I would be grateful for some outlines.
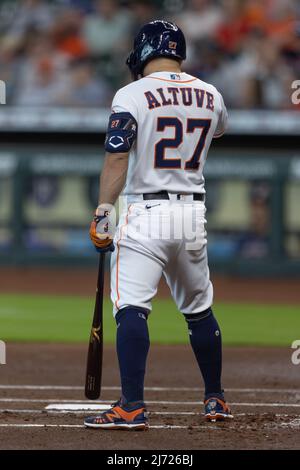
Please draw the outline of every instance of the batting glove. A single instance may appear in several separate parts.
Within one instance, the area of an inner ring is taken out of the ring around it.
[[[103,204],[97,208],[96,212],[91,223],[89,232],[91,240],[95,247],[98,252],[102,253],[110,251],[114,251],[113,236],[111,210],[112,206]]]

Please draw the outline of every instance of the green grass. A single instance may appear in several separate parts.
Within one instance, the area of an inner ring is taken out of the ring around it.
[[[0,294],[0,339],[6,341],[77,342],[86,342],[89,335],[93,309],[93,298],[60,296],[55,297],[47,296]],[[298,306],[218,303],[213,307],[222,329],[224,344],[233,345],[247,345],[290,346],[293,340],[299,339],[300,325],[300,312]],[[181,314],[177,310],[172,300],[164,299],[157,299],[153,304],[153,311],[149,319],[149,324],[152,343],[175,344],[188,342],[187,328]],[[104,329],[106,342],[113,342],[115,335],[115,326],[111,311],[111,302],[106,298],[104,308]]]

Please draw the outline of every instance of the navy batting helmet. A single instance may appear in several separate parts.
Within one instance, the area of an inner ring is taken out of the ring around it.
[[[155,58],[160,57],[167,57],[182,60],[186,59],[186,44],[184,35],[180,28],[175,24],[171,22],[160,20],[155,20],[143,26],[135,38],[133,51],[129,55],[126,62],[135,80],[141,75],[146,63]]]

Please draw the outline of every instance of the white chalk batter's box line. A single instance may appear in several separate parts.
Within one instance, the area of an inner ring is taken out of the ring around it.
[[[43,403],[52,402],[69,403],[78,404],[78,403],[91,405],[89,400],[71,400],[56,398],[39,399],[17,398],[0,398],[0,402],[15,403]],[[259,407],[283,407],[300,408],[300,403],[282,403],[278,402],[274,403],[264,403],[242,402],[231,402],[232,406]],[[147,404],[160,405],[175,405],[198,406],[203,406],[203,402],[199,401],[165,401],[147,400]],[[110,404],[114,402],[114,400],[103,400],[100,402],[96,401],[92,404],[97,405]]]
[[[67,390],[73,391],[77,390],[81,391],[85,388],[82,386],[56,385],[14,385],[0,384],[0,389],[7,390],[47,390]],[[295,394],[300,393],[300,389],[283,389],[261,388],[226,388],[226,392],[249,393],[286,393]],[[145,391],[167,392],[168,391],[191,392],[202,392],[205,390],[200,387],[145,387]],[[117,386],[103,386],[101,390],[114,391],[119,391],[121,387]]]
[[[22,409],[6,408],[0,409],[0,414],[36,414],[45,415],[46,413],[50,415],[61,415],[61,417],[65,417],[66,414],[82,415],[84,416],[91,413],[92,411],[96,412],[97,411],[108,410],[107,406],[102,408],[92,409],[69,410],[55,409]],[[151,416],[200,416],[204,414],[200,412],[173,411],[151,411],[147,413]],[[258,413],[234,413],[234,417],[253,417],[258,416]],[[273,416],[277,418],[288,418],[292,416],[286,413],[275,413]],[[260,418],[269,416],[269,413],[259,413]]]
[[[43,429],[52,428],[70,428],[85,429],[84,425],[66,424],[35,424],[31,423],[21,424],[16,423],[12,424],[4,423],[6,424],[0,424],[0,428],[38,428],[45,428]],[[188,425],[149,425],[150,431],[153,429],[176,430],[205,430],[205,432],[208,430],[224,430],[224,428],[221,428],[217,425],[213,425],[210,423],[205,425],[194,426]],[[296,419],[288,423],[282,423],[278,424],[272,423],[264,425],[263,428],[272,430],[282,428],[282,427],[287,428],[300,428],[300,419]],[[238,429],[249,429],[253,430],[253,425],[243,425],[239,424]]]

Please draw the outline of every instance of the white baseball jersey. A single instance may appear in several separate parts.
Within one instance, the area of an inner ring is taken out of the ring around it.
[[[166,190],[171,193],[205,193],[204,186],[203,169],[212,138],[221,136],[225,131],[227,120],[227,112],[222,97],[215,87],[185,73],[157,72],[143,78],[124,87],[117,92],[112,103],[112,112],[129,112],[137,122],[137,138],[130,152],[128,172],[124,194],[130,195],[161,191]]]
[[[160,278],[164,276],[179,310],[184,313],[191,314],[202,312],[213,304],[213,287],[210,280],[206,249],[205,204],[203,200],[194,200],[193,193],[204,193],[203,168],[212,138],[222,135],[226,127],[227,113],[222,97],[213,86],[185,73],[158,72],[154,73],[128,85],[117,92],[112,105],[112,113],[130,113],[136,122],[137,137],[130,151],[128,172],[124,194],[129,197],[121,215],[114,239],[115,249],[111,257],[111,297],[114,307],[114,314],[124,307],[131,305],[151,311],[151,300],[155,296]],[[144,199],[143,194],[163,191],[168,191],[169,199]],[[124,141],[124,137],[111,135],[107,141],[119,149]]]

